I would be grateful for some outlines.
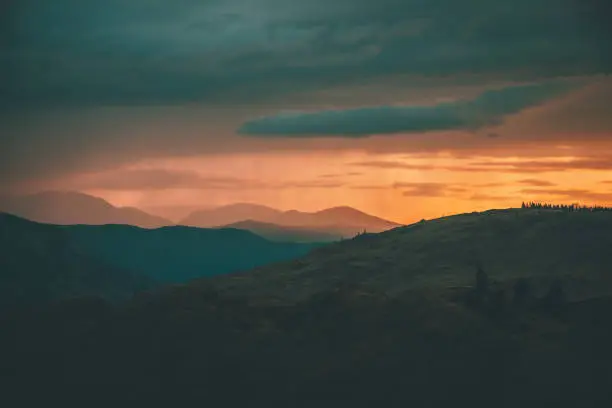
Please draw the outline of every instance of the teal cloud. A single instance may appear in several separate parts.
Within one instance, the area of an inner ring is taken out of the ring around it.
[[[341,110],[330,110],[302,113],[282,113],[277,115],[255,119],[244,123],[237,131],[243,135],[262,136],[303,137],[334,136],[359,138],[377,134],[412,133],[452,130],[477,130],[488,126],[500,124],[506,116],[514,114],[531,107],[536,106],[561,95],[574,88],[576,84],[554,81],[544,83],[516,86],[486,92],[472,100],[463,100],[444,103],[432,106],[383,106]]]
[[[612,32],[606,18],[612,11],[609,1],[595,0],[531,0],[498,1],[484,0],[341,0],[334,1],[270,0],[129,0],[30,0],[9,2],[0,9],[0,108],[60,106],[167,104],[194,102],[258,103],[268,97],[397,74],[454,76],[467,73],[523,80],[539,80],[565,76],[611,73],[612,55],[608,50]]]

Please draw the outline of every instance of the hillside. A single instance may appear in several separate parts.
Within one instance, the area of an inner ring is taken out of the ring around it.
[[[298,260],[240,274],[204,279],[138,295],[128,302],[114,306],[93,300],[51,303],[38,309],[15,310],[0,317],[0,333],[12,333],[0,339],[0,373],[10,391],[33,385],[81,399],[99,393],[116,400],[125,395],[126,386],[141,404],[159,403],[161,399],[184,405],[203,401],[216,406],[324,407],[423,406],[435,408],[466,404],[471,407],[607,407],[611,405],[612,370],[610,366],[612,333],[609,317],[612,312],[610,276],[610,214],[569,213],[507,210],[457,216],[424,222],[376,235],[365,235],[321,248]],[[49,393],[20,393],[20,401],[49,402]],[[214,234],[219,231],[167,228],[162,233]],[[115,226],[130,241],[140,229]],[[87,235],[90,228],[104,230],[108,227],[62,227]],[[479,267],[486,270],[490,280],[483,279]],[[245,231],[225,230],[231,236]]]
[[[196,278],[246,270],[262,265],[296,258],[304,255],[321,244],[278,243],[269,241],[248,231],[233,229],[208,229],[178,226],[166,227],[149,230],[131,226],[121,225],[89,226],[61,226],[72,240],[73,247],[76,251],[92,254],[114,265],[141,273],[160,282],[174,283]]]
[[[612,293],[612,221],[612,213],[562,212],[510,209],[458,215],[422,222],[376,234],[367,234],[321,248],[298,260],[268,267],[263,267],[245,274],[224,277],[215,281],[219,287],[230,292],[269,295],[292,298],[304,298],[312,294],[329,289],[339,282],[364,284],[391,294],[415,288],[462,286],[470,282],[477,265],[481,265],[497,281],[511,281],[523,276],[546,284],[550,279],[561,278],[568,281],[574,295],[579,297],[597,293]]]
[[[35,223],[6,214],[0,213],[0,304],[35,303],[78,296],[99,296],[113,300],[126,299],[138,291],[152,288],[157,285],[151,280],[88,254],[78,253],[72,250],[72,237],[63,229],[50,225]]]
[[[339,241],[344,237],[340,234],[335,234],[305,227],[288,227],[275,224],[249,220],[245,220],[223,226],[222,228],[232,228],[250,231],[256,234],[272,241],[283,242],[328,242]]]
[[[85,194],[76,192],[50,191],[29,195],[0,198],[0,211],[10,213],[30,220],[44,223],[65,225],[76,224],[98,225],[111,224],[123,224],[134,225],[146,228],[155,228],[174,224],[169,220],[152,215],[133,207],[115,207],[103,199]]]
[[[156,229],[147,229],[124,225],[104,225],[100,226],[80,225],[67,226],[36,223],[7,214],[0,213],[0,265],[3,299],[20,298],[36,299],[40,301],[85,295],[99,295],[107,298],[126,297],[139,290],[158,286],[162,283],[172,283],[183,282],[190,279],[250,269],[257,266],[298,257],[322,244],[275,243],[264,239],[250,232],[236,229],[202,229],[187,227],[167,227]]]

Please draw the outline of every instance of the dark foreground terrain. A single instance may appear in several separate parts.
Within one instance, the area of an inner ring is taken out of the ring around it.
[[[95,299],[65,301],[34,310],[13,310],[2,318],[1,371],[5,387],[16,392],[20,401],[53,403],[56,397],[100,401],[92,396],[124,401],[127,395],[142,406],[166,401],[171,404],[188,402],[204,406],[287,406],[374,407],[379,406],[464,407],[609,407],[612,402],[612,332],[609,320],[612,310],[612,298],[607,297],[569,303],[554,286],[543,298],[530,298],[518,283],[512,292],[487,291],[484,296],[475,288],[457,288],[439,292],[416,292],[393,298],[357,287],[340,287],[298,303],[284,303],[271,299],[242,299],[220,298],[212,288],[179,287],[153,296],[142,295],[120,308]]]
[[[111,303],[92,296],[0,308],[0,377],[14,403],[8,406],[46,406],[73,398],[84,407],[104,402],[103,406],[193,405],[219,407],[553,407],[612,407],[612,250],[612,213],[565,212],[505,210],[463,215],[424,222],[323,247],[300,259],[241,273],[204,279],[139,294],[124,303]]]

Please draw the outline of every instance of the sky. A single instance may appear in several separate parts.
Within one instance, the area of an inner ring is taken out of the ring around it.
[[[523,200],[612,205],[612,31],[607,20],[612,8],[607,0],[333,0],[54,0],[2,0],[0,4],[0,194],[22,194],[47,190],[76,190],[99,196],[118,206],[136,206],[160,215],[178,219],[191,210],[239,202],[260,203],[278,208],[311,211],[345,204],[402,223],[457,213],[519,206]]]

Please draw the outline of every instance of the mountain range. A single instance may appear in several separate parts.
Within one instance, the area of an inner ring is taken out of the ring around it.
[[[307,228],[332,235],[349,237],[364,231],[373,232],[380,232],[400,226],[400,224],[370,215],[348,206],[335,207],[313,212],[304,212],[295,210],[283,211],[260,205],[244,203],[240,203],[212,209],[195,211],[178,224],[201,227],[216,227],[235,223],[247,220],[276,225],[280,227],[301,228]]]
[[[151,289],[158,285],[152,279],[87,253],[73,250],[74,240],[69,231],[58,226],[36,223],[0,212],[0,305],[36,303],[72,297],[89,296],[101,296],[110,300],[118,300],[128,298],[138,291]]]
[[[4,197],[0,199],[0,211],[13,214],[37,222],[63,225],[78,224],[98,225],[111,224],[125,224],[139,226],[145,228],[155,228],[173,224],[170,220],[152,215],[133,207],[115,207],[103,199],[79,192],[47,191],[29,195]]]
[[[116,207],[101,198],[78,192],[48,191],[29,195],[5,197],[0,197],[0,211],[13,214],[36,222],[64,225],[82,224],[89,225],[122,224],[137,226],[144,228],[157,228],[176,224],[204,228],[235,228],[247,230],[275,241],[296,242],[325,242],[339,240],[364,231],[379,232],[399,226],[399,224],[371,215],[350,207],[336,207],[310,213],[293,210],[283,211],[257,204],[240,203],[204,210],[195,211],[177,223],[165,218],[154,215],[133,207]]]
[[[49,395],[76,396],[81,402],[93,395],[103,395],[119,402],[128,388],[141,404],[154,405],[162,400],[185,405],[205,401],[214,406],[374,407],[379,405],[442,407],[611,407],[612,314],[612,212],[574,212],[509,209],[461,215],[426,221],[377,234],[368,234],[326,245],[298,258],[239,273],[217,276],[140,293],[125,302],[110,303],[94,298],[70,299],[28,307],[0,310],[0,373],[6,389],[19,391],[18,401],[33,399],[32,407],[48,403]],[[46,226],[11,217],[0,227],[3,249],[0,260],[12,259],[10,275],[24,277],[4,293],[24,292],[77,278],[81,284],[90,259],[114,259],[155,269],[158,263],[172,275],[186,268],[202,272],[202,255],[242,259],[249,248],[262,252],[274,245],[246,231],[169,227],[153,230],[122,226]],[[23,393],[32,385],[51,392]],[[214,239],[236,243],[231,247],[218,246]],[[117,267],[97,271],[111,274]],[[67,273],[57,275],[65,264]]]
[[[76,296],[95,295],[110,299],[126,298],[138,291],[157,287],[162,284],[180,283],[190,279],[250,269],[259,266],[302,256],[321,244],[279,243],[269,241],[248,231],[233,229],[205,229],[177,226],[148,229],[125,225],[55,225],[38,223],[0,212],[0,297],[3,302],[27,302],[31,300],[42,301]]]

